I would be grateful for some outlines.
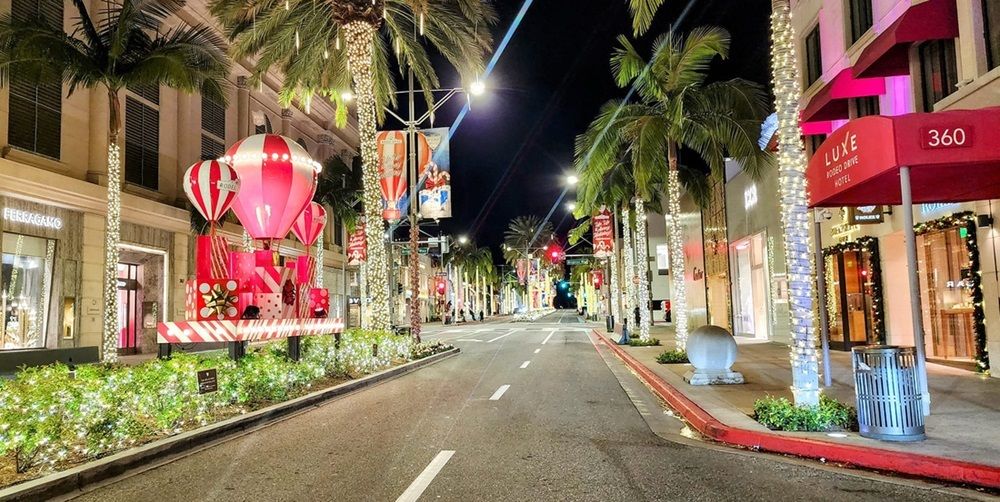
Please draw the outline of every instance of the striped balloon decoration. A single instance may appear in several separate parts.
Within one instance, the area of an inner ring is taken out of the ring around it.
[[[325,226],[327,217],[326,211],[322,205],[314,201],[309,204],[302,212],[293,224],[291,230],[296,237],[307,247],[311,246],[317,241]]]
[[[190,201],[203,217],[210,222],[218,222],[232,205],[237,196],[240,186],[240,179],[238,173],[228,164],[214,159],[197,163],[188,168],[183,178],[183,188]]]

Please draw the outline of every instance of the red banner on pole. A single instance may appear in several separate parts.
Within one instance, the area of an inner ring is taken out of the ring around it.
[[[612,216],[608,208],[602,207],[600,211],[596,212],[592,217],[592,227],[594,251],[595,257],[600,258],[610,257],[614,252],[614,236],[612,220]]]
[[[347,251],[348,265],[357,266],[365,262],[367,258],[367,244],[365,232],[365,222],[359,222],[355,230],[349,237]]]
[[[376,137],[378,168],[383,205],[383,218],[390,221],[395,221],[401,218],[402,213],[400,205],[408,190],[406,169],[407,163],[407,147],[405,133],[401,131],[383,131],[378,133]]]
[[[529,265],[527,259],[518,259],[516,263],[516,270],[517,274],[520,284],[525,284],[528,272]]]

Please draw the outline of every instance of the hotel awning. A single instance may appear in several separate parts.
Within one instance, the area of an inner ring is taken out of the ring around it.
[[[956,0],[928,0],[911,6],[890,26],[878,34],[877,38],[864,48],[852,67],[855,78],[882,77],[910,74],[908,49],[912,43],[930,40],[954,38],[958,36]]]
[[[848,110],[848,99],[860,97],[875,96],[885,94],[885,80],[881,78],[855,79],[851,69],[847,68],[840,72],[818,92],[812,97],[802,111],[801,118],[803,122],[825,121],[847,119],[849,115]]]
[[[955,202],[1000,198],[1000,142],[993,137],[1000,128],[1000,107],[982,109],[910,114],[892,117],[872,116],[854,120],[833,132],[813,155],[807,170],[807,177],[811,207],[830,207],[901,203],[900,167],[909,166],[914,203]]]

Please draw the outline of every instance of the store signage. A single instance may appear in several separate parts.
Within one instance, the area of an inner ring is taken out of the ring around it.
[[[925,204],[920,204],[920,210],[921,216],[926,218],[945,214],[957,211],[959,208],[960,204],[956,203],[929,203]]]
[[[852,225],[871,224],[876,224],[884,222],[884,206],[880,205],[866,205],[868,206],[851,207],[848,211],[848,223]]]
[[[3,213],[3,220],[8,221],[58,230],[63,227],[63,221],[60,217],[50,216],[9,208],[4,208]]]
[[[921,143],[921,147],[925,149],[958,148],[973,147],[973,133],[974,129],[970,126],[959,126],[957,127],[932,127],[922,128],[920,132]]]
[[[591,217],[594,243],[594,255],[598,258],[607,258],[614,254],[614,244],[613,225],[611,212],[607,208],[603,207]]]
[[[218,384],[217,369],[213,368],[211,369],[202,370],[197,372],[197,378],[199,395],[218,391]]]
[[[755,184],[751,184],[744,192],[744,197],[745,209],[750,209],[756,206],[758,199],[757,188]]]

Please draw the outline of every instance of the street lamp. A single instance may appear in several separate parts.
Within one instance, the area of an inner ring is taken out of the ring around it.
[[[574,202],[568,202],[566,205],[567,209],[571,212],[575,210],[576,208],[576,203]]]
[[[469,91],[471,95],[476,96],[480,96],[484,94],[486,90],[486,86],[484,82],[477,78],[477,80],[473,82],[470,86]]]
[[[468,237],[464,235],[458,238],[458,242],[463,245],[468,243]]]
[[[571,175],[567,176],[566,181],[570,186],[574,186],[578,183],[579,179],[576,175]]]

